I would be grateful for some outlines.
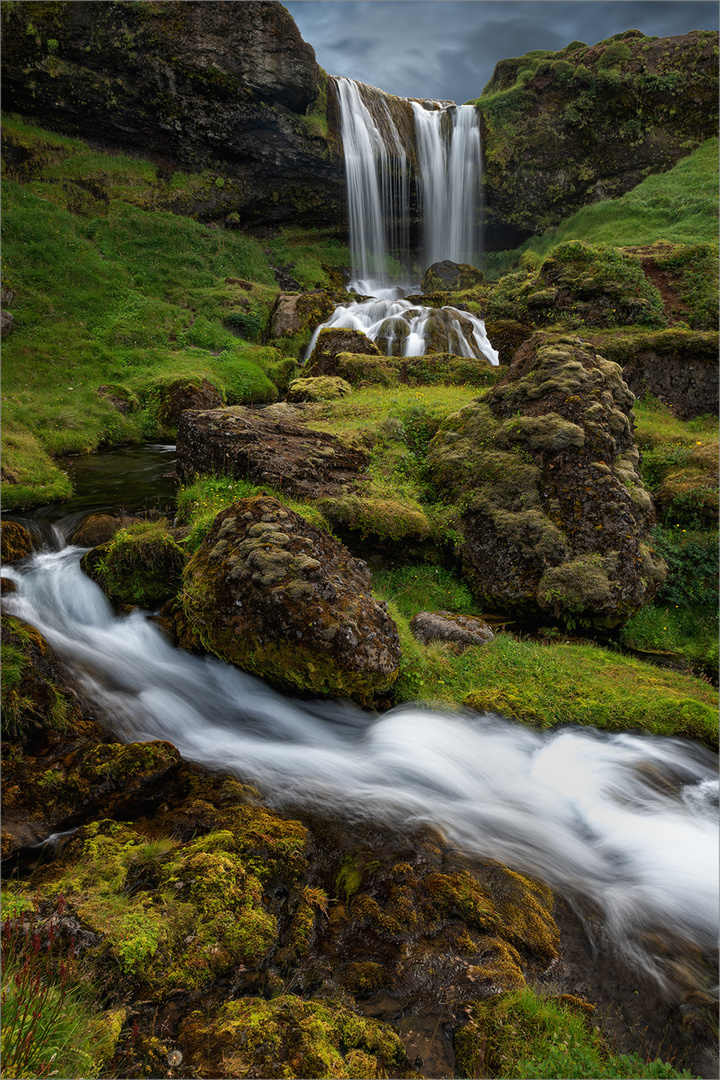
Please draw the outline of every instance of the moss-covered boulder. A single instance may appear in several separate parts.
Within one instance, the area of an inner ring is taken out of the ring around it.
[[[205,410],[220,407],[223,403],[222,397],[216,387],[207,379],[191,378],[176,380],[164,387],[158,414],[158,419],[161,425],[166,428],[176,428],[182,412],[188,409]]]
[[[160,606],[174,595],[180,584],[186,554],[164,521],[147,521],[119,528],[110,540],[94,548],[82,557],[81,564],[85,573],[98,583],[113,604],[137,606],[148,608]]]
[[[269,332],[272,338],[292,337],[303,331],[307,331],[307,340],[309,341],[312,329],[328,318],[335,308],[335,300],[322,290],[315,290],[309,292],[288,294],[282,293],[278,296],[272,309]]]
[[[414,637],[425,644],[429,644],[434,641],[448,642],[463,649],[472,645],[479,646],[484,645],[494,640],[494,633],[485,621],[477,617],[456,614],[445,610],[435,612],[425,611],[417,613],[410,621],[410,629]]]
[[[34,547],[31,534],[27,528],[19,522],[3,521],[0,526],[0,557],[3,565],[9,565],[32,554]]]
[[[423,276],[421,284],[422,293],[433,293],[441,291],[461,291],[473,288],[484,283],[485,279],[484,273],[470,264],[458,264],[448,260],[433,263]]]
[[[184,614],[202,646],[224,659],[294,692],[350,697],[369,704],[376,693],[387,690],[397,676],[400,654],[398,633],[385,605],[375,601],[370,592],[371,577],[366,564],[352,557],[348,550],[273,498],[260,496],[241,500],[218,515],[208,536],[186,566],[182,599]]]
[[[427,459],[437,487],[463,507],[461,552],[464,575],[479,602],[487,608],[526,616],[579,621],[604,630],[622,624],[656,593],[665,578],[665,564],[653,554],[648,535],[654,520],[652,501],[636,470],[640,457],[633,440],[633,396],[623,381],[619,367],[600,356],[592,346],[575,337],[537,333],[518,351],[506,376],[488,393],[446,420],[430,446]]]
[[[139,518],[129,515],[119,515],[99,512],[88,515],[72,534],[71,541],[74,545],[91,548],[106,543],[114,537],[119,530],[140,523]]]
[[[306,364],[306,376],[338,375],[336,360],[339,353],[357,353],[367,356],[381,357],[383,354],[376,344],[363,332],[358,330],[331,327],[320,330],[314,349]]]
[[[292,403],[301,402],[314,402],[332,400],[345,396],[352,391],[351,385],[341,377],[333,376],[317,376],[319,377],[300,378],[292,381],[287,391],[287,401]]]
[[[705,140],[717,135],[718,97],[717,31],[698,31],[671,38],[646,37],[640,30],[629,30],[591,46],[576,40],[558,52],[534,50],[521,57],[502,60],[476,103],[481,116],[487,225],[485,238],[491,248],[510,248],[530,233],[541,233],[584,205],[624,194],[651,173],[666,171]]]
[[[254,998],[243,998],[225,1003],[210,1019],[203,1011],[194,1011],[183,1022],[179,1032],[179,1041],[192,1065],[201,1070],[200,1075],[281,1077],[286,1078],[340,1078],[360,1077],[370,1080],[382,1078],[420,1078],[423,1074],[416,1071],[408,1059],[402,1040],[390,1025],[362,1017],[341,1001],[306,1001],[292,994],[285,994],[270,1001]]]

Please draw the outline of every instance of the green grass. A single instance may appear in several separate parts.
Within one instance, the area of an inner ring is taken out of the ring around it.
[[[571,240],[581,240],[592,244],[607,243],[616,246],[635,246],[648,245],[660,240],[683,244],[718,243],[718,139],[709,139],[691,154],[681,160],[670,170],[650,176],[620,198],[605,200],[585,206],[562,222],[557,228],[547,230],[542,236],[531,238],[515,250],[487,253],[486,276],[494,280],[515,266],[526,251],[544,257],[558,244]]]
[[[718,741],[717,692],[703,679],[654,667],[591,643],[581,644],[548,635],[547,643],[519,639],[509,633],[497,632],[495,642],[461,652],[446,644],[421,645],[411,634],[408,621],[415,610],[433,610],[443,595],[433,568],[419,566],[392,574],[376,575],[373,588],[377,597],[386,601],[399,630],[403,656],[394,694],[397,703],[423,699],[442,707],[463,703],[479,712],[494,712],[545,729],[562,724],[591,725],[607,731],[640,730],[657,735],[690,737],[714,747]],[[441,606],[453,608],[446,600],[459,600],[459,610],[470,610],[459,583],[450,581]],[[417,591],[408,595],[409,584]]]
[[[690,1078],[693,1073],[678,1070],[672,1063],[657,1061],[645,1061],[637,1054],[615,1054],[605,1037],[591,1025],[587,1013],[593,1010],[579,999],[563,996],[555,999],[539,995],[527,988],[489,998],[471,1005],[468,1024],[456,1034],[456,1054],[464,1075],[515,1078],[572,1078],[583,1077],[606,1078]]]

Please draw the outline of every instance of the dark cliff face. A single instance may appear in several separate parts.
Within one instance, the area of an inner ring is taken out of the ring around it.
[[[666,171],[705,140],[718,134],[718,33],[706,31],[663,39],[646,37],[637,29],[591,46],[576,41],[557,53],[537,51],[500,62],[477,104],[482,122],[488,248],[510,248],[532,233],[554,226],[583,205],[624,194],[649,174]]]
[[[339,116],[332,86],[316,63],[313,48],[304,42],[289,13],[275,0],[259,2],[94,2],[3,4],[3,109],[31,118],[43,126],[80,137],[97,146],[137,153],[153,160],[165,171],[211,169],[238,182],[239,212],[244,223],[255,224],[292,220],[327,225],[344,223],[344,173],[338,129]],[[206,216],[213,216],[213,206],[203,207]]]

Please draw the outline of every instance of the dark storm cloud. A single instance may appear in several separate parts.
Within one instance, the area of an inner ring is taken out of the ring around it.
[[[345,75],[403,96],[447,98],[461,102],[479,95],[500,59],[521,55],[533,49],[559,50],[575,39],[591,44],[634,27],[651,36],[673,36],[695,30],[718,29],[718,4],[709,0],[292,0],[285,3],[305,39],[314,47],[319,63],[332,74]]]

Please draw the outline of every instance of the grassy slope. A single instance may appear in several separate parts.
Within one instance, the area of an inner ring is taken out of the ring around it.
[[[650,176],[622,197],[590,204],[570,216],[556,228],[548,230],[541,236],[531,238],[520,247],[511,251],[488,253],[487,258],[487,277],[496,278],[516,266],[523,252],[532,251],[543,257],[557,244],[570,240],[581,240],[591,243],[608,243],[618,246],[647,245],[662,239],[674,243],[716,243],[718,238],[718,139],[710,139],[668,171]]]

